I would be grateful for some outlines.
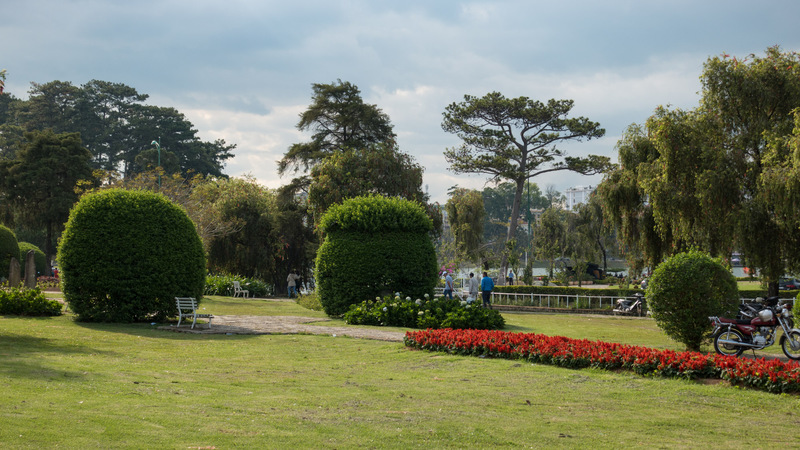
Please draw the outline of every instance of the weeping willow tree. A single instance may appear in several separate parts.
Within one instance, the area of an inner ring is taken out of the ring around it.
[[[614,216],[627,247],[639,253],[646,264],[654,266],[667,256],[692,248],[704,250],[716,256],[728,256],[733,248],[740,249],[751,267],[758,270],[769,286],[771,295],[777,294],[777,281],[782,274],[800,265],[800,228],[786,216],[784,195],[792,193],[787,187],[777,187],[795,166],[790,157],[794,119],[792,111],[800,106],[800,57],[795,53],[782,53],[778,47],[770,47],[763,57],[751,55],[743,60],[724,55],[708,59],[701,79],[703,87],[701,105],[690,111],[658,109],[643,128],[632,126],[618,145],[621,165],[609,174],[599,188],[609,217]]]
[[[471,262],[483,262],[485,249],[483,236],[486,211],[484,207],[483,197],[479,191],[462,188],[453,188],[450,192],[450,197],[445,205],[451,231],[454,237],[455,255],[457,259],[465,260]]]

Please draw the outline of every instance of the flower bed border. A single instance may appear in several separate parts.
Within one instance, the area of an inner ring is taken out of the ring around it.
[[[493,330],[428,329],[407,332],[404,338],[405,346],[431,351],[445,352],[458,355],[518,359],[576,369],[590,367],[608,370],[629,370],[641,375],[688,379],[707,378],[717,378],[729,381],[733,385],[741,385],[773,393],[800,393],[800,364],[773,359],[750,359],[685,351],[661,350],[638,346],[528,333],[516,333]]]

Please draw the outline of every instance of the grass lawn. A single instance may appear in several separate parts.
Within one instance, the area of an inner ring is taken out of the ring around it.
[[[564,369],[515,361],[464,357],[410,350],[397,343],[313,335],[193,335],[158,330],[149,325],[78,324],[68,315],[54,318],[0,317],[0,448],[317,448],[511,448],[526,447],[613,448],[638,446],[676,448],[747,446],[768,448],[800,446],[800,436],[790,430],[800,421],[800,397],[746,390],[719,384],[641,377],[630,373]],[[509,331],[530,331],[669,348],[678,347],[663,336],[650,319],[508,314]],[[212,297],[202,303],[213,314],[317,315],[292,303]]]

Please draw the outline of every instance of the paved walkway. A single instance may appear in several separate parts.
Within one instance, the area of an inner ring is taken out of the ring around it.
[[[199,334],[245,334],[249,335],[264,334],[296,334],[300,333],[341,336],[399,342],[403,342],[404,332],[384,330],[372,327],[354,327],[326,326],[318,323],[330,321],[329,319],[293,316],[259,316],[215,315],[210,327],[205,323],[196,325],[194,329],[190,329],[191,323],[182,322],[180,328],[174,325],[166,325],[157,327],[163,330]]]

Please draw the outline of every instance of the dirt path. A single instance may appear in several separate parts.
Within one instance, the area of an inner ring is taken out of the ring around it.
[[[174,325],[166,325],[158,327],[159,329],[177,332],[200,334],[290,334],[303,333],[361,338],[397,342],[402,342],[404,333],[373,328],[327,326],[313,324],[327,321],[329,319],[293,316],[251,316],[223,315],[214,317],[210,327],[205,323],[196,325],[194,329],[190,328],[191,323],[182,322],[180,328]]]

